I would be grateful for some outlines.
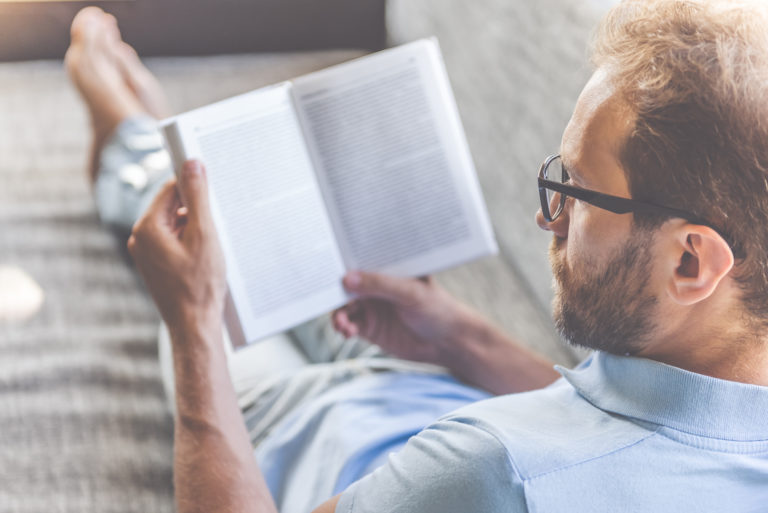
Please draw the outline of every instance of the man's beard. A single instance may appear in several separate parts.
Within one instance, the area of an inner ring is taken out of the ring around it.
[[[561,244],[556,237],[550,246],[550,255],[555,281],[556,294],[553,304],[555,325],[563,337],[571,344],[621,355],[636,353],[643,348],[654,331],[657,300],[648,290],[647,283],[651,276],[652,266],[651,250],[652,236],[642,229],[634,228],[631,241],[608,260],[607,264],[597,265],[593,262],[585,262],[575,270],[568,269],[564,260],[565,255],[556,248]]]

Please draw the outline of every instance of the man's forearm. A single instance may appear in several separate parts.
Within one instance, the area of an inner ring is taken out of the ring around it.
[[[496,394],[514,393],[537,389],[549,385],[560,376],[553,368],[553,362],[516,342],[480,315],[472,312],[460,322],[452,343],[446,345],[441,364],[447,367],[460,379]]]
[[[255,461],[249,439],[229,376],[222,340],[221,320],[214,315],[207,317],[190,314],[184,319],[169,326],[173,345],[177,416],[175,427],[174,468],[175,495],[179,513],[222,511],[277,512],[271,496]]]

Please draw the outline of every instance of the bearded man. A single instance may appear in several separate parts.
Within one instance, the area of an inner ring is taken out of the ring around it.
[[[397,422],[408,394],[381,395],[414,375],[391,372],[375,386],[352,380],[354,392],[335,393],[333,401],[346,401],[346,417],[328,418],[329,396],[313,396],[289,425],[276,426],[264,440],[270,456],[260,458],[267,482],[253,457],[251,444],[228,374],[221,338],[226,285],[223,260],[210,213],[203,165],[188,161],[175,179],[162,186],[129,240],[129,248],[171,332],[176,389],[176,493],[179,511],[254,511],[298,510],[290,498],[307,493],[318,480],[353,476],[337,496],[309,498],[315,512],[626,511],[765,511],[768,505],[768,158],[768,11],[760,3],[678,0],[626,0],[611,10],[596,35],[593,53],[594,73],[580,96],[557,153],[545,159],[539,171],[540,227],[554,234],[550,257],[555,272],[555,322],[569,342],[596,350],[575,370],[559,369],[507,338],[476,312],[459,303],[430,280],[406,280],[362,272],[346,275],[343,285],[359,298],[333,314],[334,327],[346,337],[363,336],[397,358],[439,364],[467,383],[498,395],[461,408],[428,425],[387,458],[350,459],[339,467],[320,456],[334,453],[377,425],[364,421],[368,405],[383,405],[388,413],[375,422]],[[131,93],[109,94],[123,78],[94,88],[93,55],[98,24],[77,28],[68,63],[105,141],[107,133],[142,109],[134,97],[122,111],[114,106]],[[122,72],[146,76],[133,56],[121,55]],[[437,388],[444,376],[424,377]],[[402,419],[420,408],[410,404]]]

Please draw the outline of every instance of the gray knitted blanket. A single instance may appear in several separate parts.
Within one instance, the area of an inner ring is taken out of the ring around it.
[[[0,322],[0,511],[170,511],[172,507],[172,422],[167,410],[158,374],[155,339],[158,317],[121,254],[121,242],[99,226],[84,169],[88,140],[88,126],[65,79],[60,63],[40,63],[0,66],[0,265],[22,268],[42,289],[45,299],[39,312],[26,322]]]
[[[85,169],[89,139],[89,122],[58,61],[0,65],[0,269],[20,269],[41,288],[45,298],[39,311],[27,320],[8,321],[0,316],[0,512],[172,511],[172,423],[159,376],[156,339],[159,319],[153,305],[131,267],[121,239],[100,226]],[[345,60],[358,53],[326,52],[319,54],[228,57],[155,61],[151,63],[168,87],[175,110],[183,110]],[[24,290],[7,281],[0,281],[1,294],[23,299]],[[208,78],[203,85],[197,77],[202,70]]]

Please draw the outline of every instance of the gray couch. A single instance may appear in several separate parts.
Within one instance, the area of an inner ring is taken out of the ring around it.
[[[121,243],[99,225],[85,171],[88,142],[88,122],[73,89],[68,85],[60,61],[0,64],[0,264],[23,267],[47,294],[41,312],[25,322],[0,321],[0,512],[142,512],[172,511],[172,422],[164,399],[156,357],[157,313],[128,264]],[[575,98],[589,74],[585,51],[588,34],[609,0],[539,0],[390,0],[387,24],[392,45],[431,34],[439,37],[501,249],[501,254],[438,276],[449,289],[484,311],[507,330],[559,362],[572,365],[580,356],[558,342],[549,317],[550,277],[546,254],[549,236],[536,228],[533,217],[538,201],[534,175],[543,157],[555,151]],[[174,110],[183,110],[360,55],[358,50],[187,58],[155,58],[148,63],[166,87]]]

